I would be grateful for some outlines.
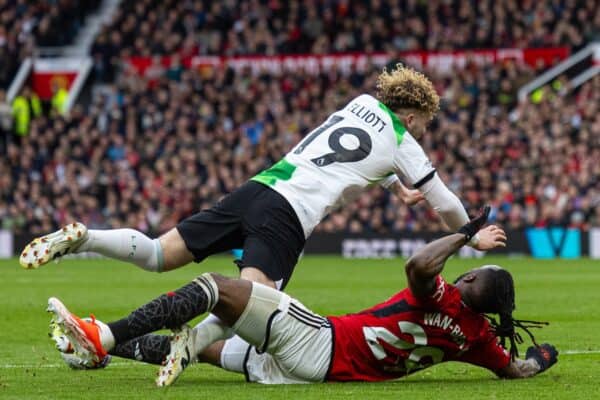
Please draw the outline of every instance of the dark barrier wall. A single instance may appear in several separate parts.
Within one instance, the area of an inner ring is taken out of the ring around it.
[[[305,254],[339,254],[345,257],[354,258],[380,258],[409,257],[420,247],[427,243],[448,233],[442,232],[403,232],[385,235],[377,234],[323,233],[316,233],[309,238],[305,250]],[[493,254],[532,255],[539,258],[552,258],[556,257],[569,258],[575,258],[584,255],[589,255],[588,234],[577,229],[566,229],[562,227],[552,227],[550,228],[532,228],[525,230],[507,231],[507,247],[493,250]],[[469,247],[464,247],[458,255],[462,257],[474,257],[483,256],[483,254]]]
[[[419,248],[428,242],[447,234],[443,232],[403,232],[391,234],[315,233],[308,239],[305,250],[305,254],[329,254],[340,255],[350,258],[382,258],[409,257]],[[531,228],[524,230],[507,231],[508,242],[506,247],[494,250],[494,254],[532,255],[537,258],[574,258],[600,253],[600,230],[596,227],[593,232],[599,231],[595,236],[577,229],[559,227],[548,228]],[[29,235],[15,235],[12,239],[12,253],[17,255],[33,237]],[[485,255],[469,247],[463,247],[459,253],[460,257],[479,257]],[[590,254],[590,241],[591,237],[596,237],[593,248]]]
[[[428,242],[445,235],[445,232],[402,232],[387,235],[375,234],[325,233],[316,233],[308,239],[305,250],[305,254],[338,254],[350,258],[382,258],[409,257],[419,248]],[[509,232],[507,247],[494,252],[498,254],[529,254],[527,239],[524,231]],[[464,247],[458,255],[465,257],[472,257],[483,256],[483,254],[469,247]]]

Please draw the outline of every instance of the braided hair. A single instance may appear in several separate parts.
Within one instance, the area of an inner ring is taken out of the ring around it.
[[[506,344],[507,338],[510,343],[510,355],[513,360],[519,355],[517,344],[523,343],[523,339],[520,333],[514,328],[519,328],[525,332],[530,338],[534,345],[538,347],[536,340],[530,329],[535,328],[541,328],[549,322],[542,322],[526,320],[518,320],[513,318],[512,314],[515,309],[515,298],[514,283],[511,274],[506,270],[498,266],[489,265],[482,267],[483,271],[483,278],[480,284],[482,285],[480,294],[477,298],[477,311],[484,313],[490,324],[495,335],[500,338],[500,344],[506,348]],[[456,279],[455,283],[464,277],[468,273],[460,276]],[[498,320],[489,314],[497,314],[499,318]]]

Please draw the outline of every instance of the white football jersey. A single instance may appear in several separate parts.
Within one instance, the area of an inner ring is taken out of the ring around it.
[[[270,168],[253,177],[252,180],[260,182],[271,187],[288,200],[301,222],[306,238],[314,228],[329,212],[354,200],[370,185],[383,182],[393,174],[404,176],[411,184],[415,185],[432,176],[435,170],[421,147],[406,129],[394,113],[372,96],[363,94],[350,101],[343,109],[335,112],[320,126],[312,131],[281,160]]]

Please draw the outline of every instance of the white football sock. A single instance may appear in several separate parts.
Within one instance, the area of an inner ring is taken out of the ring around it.
[[[200,354],[209,345],[217,341],[231,338],[235,334],[232,328],[224,324],[217,316],[211,314],[195,326],[192,331],[194,348],[194,351],[196,355]]]
[[[151,239],[144,234],[136,230],[127,228],[128,229],[96,230],[88,230],[88,238],[76,250],[78,253],[87,251],[99,253],[108,257],[124,261],[133,263],[145,270],[155,272],[161,272],[164,264],[162,250],[159,239]]]
[[[103,349],[108,352],[112,350],[115,346],[115,339],[108,325],[98,320],[94,320],[94,323],[99,327],[100,339]]]
[[[244,361],[250,345],[238,336],[236,335],[226,341],[220,355],[220,364],[223,369],[234,372],[243,373],[244,371]]]

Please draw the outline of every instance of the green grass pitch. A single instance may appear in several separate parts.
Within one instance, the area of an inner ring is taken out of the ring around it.
[[[600,399],[600,262],[589,260],[564,260],[542,261],[525,258],[508,258],[488,257],[482,260],[450,260],[444,274],[450,280],[466,269],[486,263],[496,263],[510,269],[516,281],[517,318],[551,321],[551,325],[536,333],[539,341],[555,344],[561,353],[558,364],[551,370],[532,379],[516,381],[498,380],[485,370],[458,363],[441,364],[397,381],[371,384],[362,383],[267,386],[245,383],[243,377],[204,365],[192,365],[172,388],[156,388],[153,382],[156,366],[117,359],[104,371],[72,371],[62,364],[47,335],[49,316],[44,311],[48,296],[58,296],[74,312],[85,315],[91,312],[104,322],[116,319],[163,292],[180,287],[201,272],[214,271],[234,276],[237,272],[229,257],[218,257],[165,274],[152,274],[120,262],[105,260],[67,260],[32,271],[21,270],[16,260],[0,261],[0,399],[177,399],[182,398],[223,399],[364,399],[368,398],[437,399]],[[383,300],[405,286],[402,260],[349,260],[336,257],[306,256],[299,264],[287,291],[314,311],[326,315],[357,311]]]

